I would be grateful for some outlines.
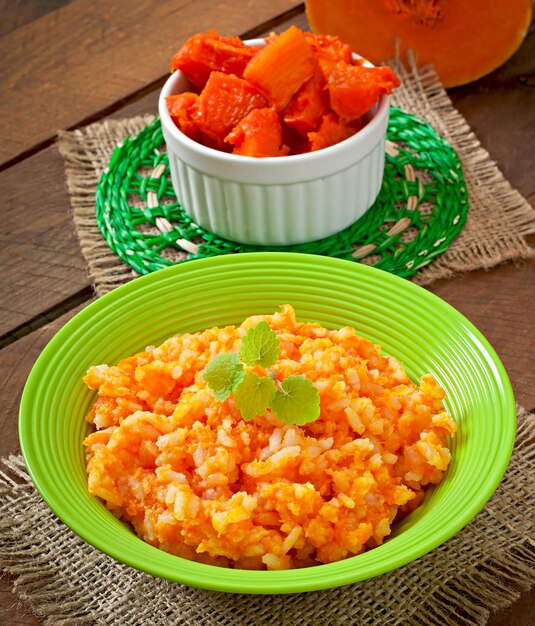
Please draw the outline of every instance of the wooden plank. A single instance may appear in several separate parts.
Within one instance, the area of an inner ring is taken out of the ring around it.
[[[0,232],[0,265],[3,270],[0,274],[0,337],[11,331],[47,310],[58,306],[64,301],[90,285],[85,261],[81,253],[72,221],[70,203],[64,180],[64,169],[63,160],[55,146],[51,146],[0,173],[0,186],[3,203],[3,227]],[[155,89],[147,95],[114,113],[110,117],[123,118],[149,112],[156,114],[159,90]],[[304,13],[280,24],[281,30],[293,24],[306,28]]]
[[[13,586],[13,577],[3,574],[0,578],[0,624],[7,626],[39,626],[44,623],[39,617],[32,615],[28,607],[18,599],[12,590]]]
[[[0,41],[0,55],[4,70],[0,78],[0,118],[4,120],[0,134],[0,163],[10,160],[53,136],[59,129],[71,127],[159,79],[167,73],[172,55],[188,36],[214,27],[224,34],[241,34],[299,5],[293,0],[255,0],[254,10],[245,10],[232,1],[195,0],[162,2],[118,0],[102,0],[96,5],[90,0],[74,0],[67,5],[4,36]]]
[[[534,626],[535,622],[535,586],[530,591],[522,595],[510,608],[502,610],[492,616],[487,623],[487,626]]]
[[[471,84],[448,90],[454,105],[468,121],[472,129],[495,161],[497,161],[506,178],[527,198],[535,193],[535,126],[534,122],[535,100],[534,62],[535,56],[535,28],[529,34],[516,54],[505,64],[487,76]]]
[[[0,37],[44,15],[53,11],[66,4],[72,0],[39,0],[39,2],[32,1],[20,2],[15,2],[12,0],[0,0],[0,14],[3,18],[0,22]]]
[[[70,203],[64,180],[64,168],[63,161],[54,145],[0,173],[0,187],[2,191],[2,227],[0,231],[0,316],[0,335],[4,335],[44,311],[56,305],[89,285],[86,263],[81,254],[71,215]]]

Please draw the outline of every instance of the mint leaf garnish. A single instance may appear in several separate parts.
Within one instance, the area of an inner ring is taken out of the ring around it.
[[[319,393],[317,389],[310,380],[303,376],[290,376],[281,382],[281,386],[282,390],[277,390],[271,404],[271,408],[278,418],[290,424],[296,424],[300,425],[317,419],[320,413],[320,400]]]
[[[216,399],[222,401],[228,398],[231,392],[233,392],[244,379],[245,373],[242,363],[240,363],[238,354],[235,353],[219,354],[213,360],[207,364],[204,374],[204,379],[213,392]]]
[[[271,378],[258,376],[252,372],[247,372],[243,380],[234,391],[234,395],[236,406],[245,421],[249,421],[255,417],[263,415],[269,406],[276,391],[276,387],[274,382]]]
[[[280,420],[290,424],[302,425],[318,418],[320,411],[320,399],[318,390],[309,379],[303,376],[290,376],[279,383],[275,373],[271,368],[277,362],[280,351],[280,343],[276,334],[264,320],[254,327],[250,328],[243,337],[239,354],[231,353],[218,355],[205,367],[204,380],[213,392],[216,400],[223,401],[233,392],[236,407],[245,421],[249,421],[258,416],[264,415],[269,407]],[[259,366],[265,369],[269,376],[259,376],[253,371],[245,371],[243,363],[251,367]]]
[[[248,330],[242,339],[240,354],[241,359],[246,365],[253,366],[257,365],[268,368],[274,365],[278,358],[280,350],[280,343],[275,332],[271,330],[267,322],[263,321]]]

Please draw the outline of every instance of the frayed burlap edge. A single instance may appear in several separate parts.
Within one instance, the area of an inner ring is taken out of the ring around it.
[[[402,87],[395,91],[394,104],[427,120],[453,145],[462,160],[469,195],[470,207],[468,218],[463,230],[446,252],[416,274],[411,280],[423,285],[467,271],[489,268],[508,261],[518,261],[533,256],[535,252],[525,241],[525,236],[535,232],[535,209],[506,180],[453,104],[440,82],[436,73],[431,67],[417,68],[410,55],[405,65],[398,61],[393,63],[402,80]],[[65,160],[67,184],[71,199],[74,221],[83,254],[86,259],[95,290],[99,296],[136,276],[135,272],[109,249],[96,224],[94,194],[98,179],[106,167],[115,146],[129,134],[135,134],[154,118],[150,114],[123,120],[109,120],[70,132],[62,131],[58,137],[58,147]]]
[[[0,461],[0,566],[15,577],[14,592],[48,625],[74,626],[97,624],[128,626],[181,626],[322,626],[326,625],[407,626],[483,626],[492,612],[508,607],[535,582],[535,492],[533,485],[535,474],[535,415],[519,408],[515,448],[505,475],[492,498],[480,513],[452,539],[416,561],[377,578],[341,588],[288,596],[250,596],[209,592],[157,579],[121,564],[92,548],[62,524],[43,502],[33,487],[19,455]]]

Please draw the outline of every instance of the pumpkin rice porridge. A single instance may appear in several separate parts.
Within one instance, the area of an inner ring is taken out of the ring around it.
[[[422,501],[426,486],[440,482],[451,458],[446,438],[454,434],[457,426],[441,404],[445,394],[431,375],[424,375],[417,385],[412,382],[394,357],[381,355],[379,347],[358,335],[351,326],[331,331],[316,323],[297,322],[292,306],[283,305],[278,313],[248,318],[238,327],[211,328],[197,333],[178,335],[116,364],[92,366],[83,380],[99,394],[86,419],[96,428],[86,439],[89,492],[102,499],[115,516],[130,523],[139,537],[166,552],[204,563],[246,569],[289,569],[336,561],[377,546],[391,533],[391,524],[417,507]],[[219,402],[203,377],[207,364],[219,354],[238,353],[245,332],[264,319],[280,341],[280,354],[271,371],[279,381],[291,376],[306,376],[319,392],[320,417],[302,425],[283,422],[270,410],[245,422],[232,396]]]

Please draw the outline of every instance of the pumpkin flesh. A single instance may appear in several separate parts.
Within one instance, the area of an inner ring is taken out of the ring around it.
[[[418,65],[433,64],[445,87],[450,87],[469,83],[485,75],[501,65],[517,50],[526,34],[531,20],[532,6],[531,0],[373,0],[306,0],[307,17],[312,30],[316,33],[337,36],[352,47],[354,51],[378,65],[396,57],[396,44],[402,59],[408,50],[414,51]]]

